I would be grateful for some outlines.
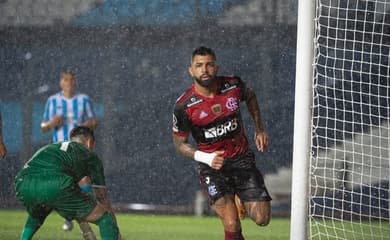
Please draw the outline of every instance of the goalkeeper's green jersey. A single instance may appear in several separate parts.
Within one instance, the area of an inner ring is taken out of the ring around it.
[[[76,142],[71,142],[67,141],[65,142],[60,142],[47,145],[38,150],[26,164],[16,177],[17,178],[30,175],[44,175],[48,174],[53,175],[57,174],[60,175],[67,175],[73,178],[73,182],[77,183],[85,176],[89,176],[93,185],[104,186],[105,182],[103,166],[101,159],[94,153],[86,148],[83,144]]]

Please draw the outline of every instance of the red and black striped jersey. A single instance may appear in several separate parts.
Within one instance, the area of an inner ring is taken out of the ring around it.
[[[230,158],[236,156],[245,152],[248,148],[248,141],[245,135],[240,110],[240,102],[246,100],[247,89],[245,83],[238,77],[233,76],[229,77],[220,75],[217,79],[219,85],[218,92],[214,97],[206,97],[199,94],[195,91],[194,85],[183,93],[177,100],[174,107],[173,120],[173,134],[180,136],[187,137],[191,134],[198,146],[199,150],[210,153],[219,150],[225,151],[223,157]]]

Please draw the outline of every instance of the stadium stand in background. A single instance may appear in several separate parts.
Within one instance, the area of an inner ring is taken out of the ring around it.
[[[22,0],[2,0],[0,3],[0,24],[2,27],[9,26],[16,26],[20,27],[27,26],[50,26],[58,24],[67,24],[80,14],[94,8],[103,2],[100,0],[69,0],[65,1],[49,0],[24,1]]]
[[[181,25],[189,24],[199,20],[199,17],[218,16],[218,23],[222,25],[235,26],[251,25],[254,26],[267,24],[271,21],[280,24],[296,25],[297,1],[290,1],[282,0],[269,2],[264,0],[249,0],[241,1],[237,0],[181,1],[172,0],[166,1],[118,0],[114,1],[94,0],[71,0],[67,1],[47,0],[26,1],[20,0],[2,0],[0,3],[0,26],[51,26],[59,24],[66,25],[85,25],[89,26],[104,25],[134,24],[147,25],[159,25],[166,24]]]

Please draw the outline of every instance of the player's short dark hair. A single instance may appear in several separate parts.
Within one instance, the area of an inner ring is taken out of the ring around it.
[[[95,140],[95,138],[93,130],[91,128],[84,126],[78,126],[74,128],[73,128],[70,133],[70,137],[71,139],[77,137],[82,136],[86,138],[93,138],[91,139]]]
[[[206,56],[207,55],[211,55],[216,61],[216,56],[214,51],[210,48],[203,46],[201,46],[197,48],[192,52],[192,59],[191,57],[192,61],[196,55]]]
[[[74,71],[67,69],[62,71],[61,72],[61,77],[66,74],[67,74],[71,75],[74,79],[76,76],[76,75]]]

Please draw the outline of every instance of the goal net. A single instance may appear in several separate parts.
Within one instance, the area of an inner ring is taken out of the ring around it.
[[[312,142],[310,158],[309,219],[309,239],[390,239],[390,197],[389,193],[390,171],[390,26],[390,0],[316,0],[315,24],[312,116],[311,137]]]

